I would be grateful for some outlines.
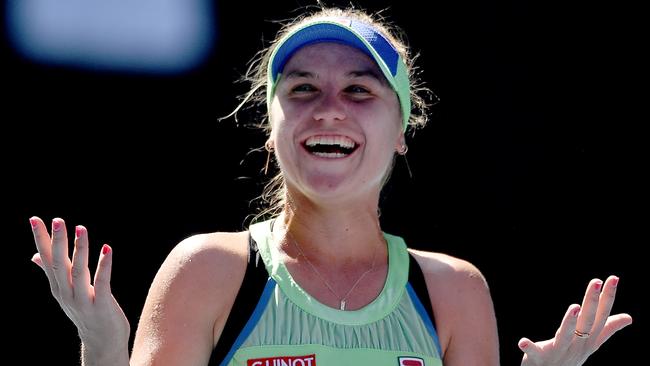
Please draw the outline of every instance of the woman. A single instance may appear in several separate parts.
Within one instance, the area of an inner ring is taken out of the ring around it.
[[[171,253],[155,277],[144,307],[130,359],[128,349],[129,323],[110,291],[112,250],[104,245],[92,286],[87,264],[88,234],[84,227],[76,226],[73,259],[68,258],[66,228],[62,219],[53,219],[51,238],[41,218],[30,218],[38,251],[33,260],[46,271],[54,297],[79,329],[85,365],[202,365],[211,364],[234,365],[453,365],[498,364],[498,336],[492,302],[486,282],[478,269],[468,262],[439,253],[409,250],[401,238],[384,233],[379,226],[378,205],[380,191],[390,174],[395,154],[406,154],[405,132],[425,124],[424,102],[415,92],[417,84],[405,46],[382,25],[360,11],[325,9],[284,28],[258,64],[249,101],[264,93],[269,116],[267,150],[274,154],[282,175],[277,178],[276,206],[281,209],[269,220],[257,222],[247,232],[201,234],[182,241]],[[618,280],[614,275],[605,281],[593,280],[587,290],[582,306],[571,305],[554,339],[536,343],[523,338],[518,345],[525,353],[522,365],[579,365],[616,331],[632,322],[628,314],[609,316]],[[252,294],[257,301],[247,303],[244,296]]]

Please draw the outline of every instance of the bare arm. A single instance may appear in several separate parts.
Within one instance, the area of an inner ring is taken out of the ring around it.
[[[499,350],[496,320],[492,301],[488,286],[483,276],[477,268],[468,262],[452,257],[443,254],[413,251],[423,270],[436,320],[436,326],[443,353],[443,362],[447,366],[499,365]]]
[[[136,334],[131,360],[131,365],[206,365],[209,360],[212,350],[217,341],[243,279],[247,259],[246,233],[219,233],[192,237],[181,242],[170,254],[161,267],[152,284],[142,313]]]
[[[91,285],[88,263],[88,233],[84,226],[76,226],[72,260],[68,254],[68,236],[64,221],[58,218],[53,220],[51,237],[41,218],[33,217],[30,221],[38,252],[31,258],[46,274],[53,295],[61,307],[77,328],[82,342],[82,362],[83,366],[172,365],[206,365],[223,328],[244,275],[247,255],[247,233],[219,233],[195,236],[180,243],[170,254],[160,269],[150,289],[136,335],[132,356],[129,361],[128,345],[130,330],[128,320],[112,295],[110,287],[112,260],[112,250],[108,245],[103,246],[94,279]]]

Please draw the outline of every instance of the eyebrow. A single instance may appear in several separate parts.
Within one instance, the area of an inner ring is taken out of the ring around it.
[[[375,71],[371,69],[363,69],[361,70],[354,70],[347,73],[346,76],[351,78],[368,77],[372,78],[383,84],[387,83],[383,75],[380,75]],[[292,70],[284,77],[288,79],[297,78],[316,78],[315,74],[311,72],[302,70]]]
[[[365,70],[352,71],[347,74],[348,76],[355,77],[370,77],[375,79],[383,83],[386,79],[384,77],[373,70],[369,69],[363,69]]]

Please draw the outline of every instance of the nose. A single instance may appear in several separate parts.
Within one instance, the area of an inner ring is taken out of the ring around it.
[[[313,112],[313,118],[317,121],[341,121],[346,119],[347,115],[346,109],[342,101],[338,99],[336,93],[328,92],[321,95]]]

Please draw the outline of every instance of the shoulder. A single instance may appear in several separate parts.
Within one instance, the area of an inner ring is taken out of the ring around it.
[[[176,364],[171,360],[184,361],[188,364],[204,364],[219,336],[227,318],[244,276],[248,254],[248,232],[216,233],[193,235],[176,245],[165,260],[155,277],[148,294],[137,331],[133,349],[133,357],[137,360],[148,360],[154,362],[166,360],[164,364]]]
[[[476,266],[465,260],[445,254],[441,253],[432,252],[409,249],[409,251],[417,261],[421,268],[426,278],[435,278],[435,282],[442,282],[455,287],[475,287],[487,290],[488,286],[484,276]]]
[[[249,234],[246,230],[245,232],[219,232],[194,235],[183,240],[174,247],[166,260],[164,265],[175,272],[184,270],[216,272],[228,272],[240,266],[243,271],[245,264],[241,261],[246,259],[248,254],[248,238]]]
[[[216,233],[201,234],[188,237],[176,245],[165,260],[156,276],[164,281],[155,284],[162,285],[164,291],[182,291],[187,292],[191,291],[196,287],[203,287],[203,294],[209,294],[211,289],[223,291],[224,287],[238,287],[237,279],[243,278],[248,252],[247,240],[248,232],[227,233],[222,231]],[[168,286],[176,283],[184,285],[176,288]]]
[[[155,281],[153,285],[158,285],[163,292],[169,291],[192,294],[195,299],[199,300],[203,297],[209,301],[211,297],[220,298],[224,295],[234,292],[233,297],[238,290],[245,271],[248,253],[248,232],[229,233],[224,231],[215,233],[201,234],[188,237],[175,246],[161,267],[157,276],[163,281]]]
[[[465,260],[441,253],[429,252],[409,249],[420,266],[426,281],[433,307],[436,312],[446,311],[445,317],[456,316],[458,310],[476,306],[491,307],[492,303],[488,284],[484,276],[476,266]]]
[[[409,249],[420,266],[424,275],[431,303],[436,320],[436,327],[445,359],[445,364],[475,364],[482,360],[490,360],[488,364],[498,364],[498,343],[496,323],[493,304],[488,285],[484,276],[476,266],[465,260],[444,254]]]

